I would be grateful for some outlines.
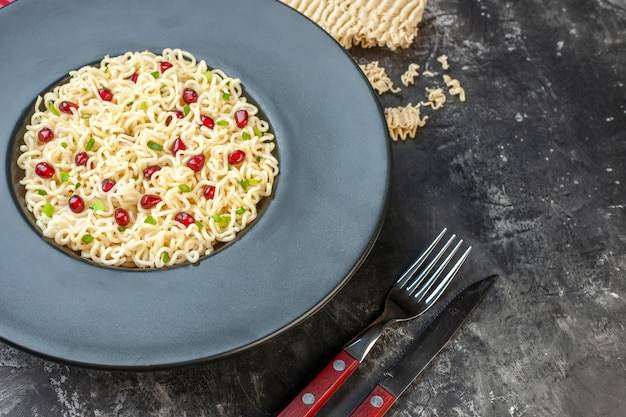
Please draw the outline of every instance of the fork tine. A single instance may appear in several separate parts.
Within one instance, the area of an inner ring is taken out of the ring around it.
[[[472,248],[473,247],[469,246],[454,265],[443,280],[441,282],[429,296],[425,300],[426,304],[431,304],[437,301],[443,293],[457,273],[467,258]]]
[[[453,234],[430,262],[419,274],[408,283],[406,290],[410,295],[414,293],[418,288],[423,288],[423,281],[431,272],[456,238],[456,234]],[[435,273],[434,275],[436,280],[438,275]],[[428,286],[432,285],[432,283]]]
[[[447,231],[447,228],[444,228],[440,233],[427,248],[420,256],[402,275],[396,282],[396,286],[402,287],[406,285],[408,281],[412,278],[416,271],[420,269],[422,265]]]

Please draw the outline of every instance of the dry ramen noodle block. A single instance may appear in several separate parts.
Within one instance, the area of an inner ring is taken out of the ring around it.
[[[410,63],[406,71],[401,75],[401,80],[404,86],[408,87],[409,86],[414,84],[415,80],[419,75],[419,74],[418,70],[421,66],[415,63]]]
[[[418,25],[421,21],[428,0],[280,0],[284,3],[297,10],[317,23],[340,43],[346,49],[359,45],[364,48],[377,46],[382,47],[387,47],[393,50],[410,46],[418,32]]]
[[[24,172],[25,201],[43,235],[95,262],[103,265],[148,268],[198,261],[201,256],[211,253],[217,243],[231,241],[258,216],[257,203],[272,193],[278,162],[273,153],[275,143],[267,122],[259,117],[258,108],[247,100],[240,81],[180,50],[165,49],[161,55],[145,52],[131,52],[115,57],[105,57],[100,63],[70,72],[69,80],[38,98],[25,134],[18,165]]]
[[[392,81],[387,74],[384,67],[380,67],[378,61],[373,61],[365,65],[361,64],[359,66],[368,79],[373,88],[376,90],[378,94],[382,94],[388,91],[395,93],[399,92],[401,90],[399,88],[395,88]]]
[[[404,140],[408,138],[414,138],[418,128],[424,126],[428,117],[427,116],[421,117],[420,114],[420,103],[414,106],[409,103],[407,106],[391,107],[384,110],[385,116],[388,126],[389,132],[393,141]]]

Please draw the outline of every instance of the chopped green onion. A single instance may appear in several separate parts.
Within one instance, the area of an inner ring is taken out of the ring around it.
[[[142,101],[141,105],[141,109],[144,111],[146,111],[148,107],[147,103],[146,101]]]
[[[203,228],[203,224],[199,221],[195,221],[195,223],[199,230],[201,230]]]
[[[120,232],[124,232],[126,229],[126,227],[124,226],[119,226],[118,229]]]
[[[109,69],[108,65],[105,65],[104,73],[107,74]]]
[[[246,179],[239,181],[239,183],[244,190],[248,190],[247,189],[249,185],[249,179]]]
[[[215,214],[217,215],[212,216],[213,221],[219,225],[219,226],[224,227],[228,226],[228,225],[230,221],[230,216],[220,216],[219,214]]]
[[[95,200],[90,207],[94,212],[105,211],[105,206],[103,201],[98,199],[99,200]]]
[[[229,124],[230,123],[226,120],[222,119],[219,120],[215,123],[220,126],[228,126]]]
[[[183,108],[183,112],[186,117],[189,113],[190,113],[191,109],[189,105],[185,105]]]
[[[178,189],[182,192],[189,192],[191,191],[191,187],[189,185],[185,184],[180,184],[179,186],[178,184]]]
[[[57,109],[56,109],[52,103],[48,105],[48,108],[54,115],[59,116],[60,114]]]
[[[92,138],[90,138],[86,145],[85,149],[90,152],[95,144],[95,140],[92,136]]]
[[[243,131],[242,134],[242,140],[247,141],[245,140],[250,140],[251,137],[250,136],[247,132]]]
[[[158,151],[162,151],[163,149],[163,145],[157,143],[152,141],[148,141],[147,145],[150,149]]]
[[[261,156],[257,156],[256,159],[257,162],[259,162],[263,159],[262,158]]]
[[[159,71],[154,71],[150,73],[152,74],[151,75],[156,79],[158,79],[160,74]]]
[[[223,93],[222,96],[223,99],[227,101],[231,100],[230,99],[230,94],[228,93]]]
[[[68,146],[69,145],[65,142],[62,142],[61,145],[65,150]]]
[[[138,181],[139,178],[136,176],[134,177],[133,178],[134,181]]]
[[[226,84],[228,86],[230,86],[230,81],[227,81]]]
[[[82,184],[80,182],[76,182],[75,185],[75,189],[76,189],[80,188]]]
[[[208,82],[210,83],[212,79],[213,75],[213,73],[209,70],[204,73],[206,74],[204,74]]]
[[[82,236],[81,241],[85,243],[89,243],[93,242],[94,238],[92,235],[86,234]]]
[[[144,223],[153,225],[157,225],[157,221],[152,216],[148,216],[144,221]]]
[[[88,113],[84,113],[82,114],[81,115],[81,119],[89,119],[91,116],[92,115]]]
[[[164,263],[168,263],[170,259],[169,253],[168,252],[164,252],[162,258],[162,259]]]
[[[131,101],[127,103],[126,102],[126,106],[130,107],[135,102]]]
[[[259,180],[255,179],[249,179],[249,183],[250,185],[254,185],[259,183]]]
[[[69,179],[69,173],[64,171],[61,171],[60,174],[60,178],[62,183],[64,183],[68,181]]]
[[[38,194],[43,196],[47,195],[47,194],[46,190],[40,189],[37,190]]]
[[[46,203],[43,209],[43,213],[48,217],[51,218],[54,211],[54,207],[50,202],[46,202]]]
[[[255,135],[256,133],[256,136],[260,138],[261,136],[262,138],[263,134],[256,126],[253,128]]]
[[[242,207],[236,210],[236,214],[241,215],[245,213],[246,211],[246,209]]]

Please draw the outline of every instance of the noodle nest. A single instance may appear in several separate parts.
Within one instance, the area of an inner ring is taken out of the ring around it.
[[[279,172],[278,161],[274,155],[275,142],[267,121],[260,119],[257,107],[244,98],[241,82],[195,58],[191,53],[177,49],[165,49],[160,56],[150,52],[129,52],[117,57],[106,57],[97,65],[83,67],[69,73],[69,80],[37,98],[34,112],[26,131],[17,164],[25,172],[20,184],[25,188],[25,201],[43,235],[96,263],[111,266],[154,268],[199,261],[201,257],[214,251],[217,244],[231,241],[258,216],[258,202],[272,194],[275,179]],[[45,163],[53,171],[41,175],[41,163]]]

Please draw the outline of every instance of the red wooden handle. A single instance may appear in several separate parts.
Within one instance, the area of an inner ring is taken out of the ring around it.
[[[394,403],[396,401],[396,397],[395,397],[381,386],[377,385],[361,403],[350,415],[350,417],[380,417],[384,415]]]
[[[315,378],[312,382],[307,385],[300,393],[277,417],[310,417],[314,415],[350,375],[352,374],[359,364],[359,362],[346,352],[342,350]]]

